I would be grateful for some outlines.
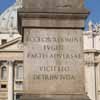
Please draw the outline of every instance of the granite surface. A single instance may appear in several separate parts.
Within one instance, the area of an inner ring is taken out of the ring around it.
[[[84,87],[84,73],[83,60],[83,56],[82,47],[83,49],[82,31],[77,29],[78,30],[64,29],[37,29],[31,28],[27,29],[27,28],[24,30],[25,34],[24,41],[25,45],[24,56],[24,82],[25,82],[24,86],[25,92],[29,93],[38,94],[82,94],[85,92]]]

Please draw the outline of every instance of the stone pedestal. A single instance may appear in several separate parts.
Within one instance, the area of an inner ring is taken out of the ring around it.
[[[25,93],[21,99],[22,100],[36,100],[40,99],[40,100],[44,99],[49,100],[59,100],[88,100],[90,99],[86,96],[85,89],[84,69],[83,62],[83,37],[82,37],[84,26],[84,21],[88,15],[88,11],[83,7],[83,1],[81,0],[76,0],[73,4],[73,0],[70,0],[70,2],[66,0],[58,0],[60,1],[54,0],[32,0],[26,1],[28,0],[23,0],[23,8],[19,10],[18,15],[18,24],[19,30],[22,35],[23,39],[22,40],[24,43],[24,93]],[[77,2],[79,2],[78,6]]]

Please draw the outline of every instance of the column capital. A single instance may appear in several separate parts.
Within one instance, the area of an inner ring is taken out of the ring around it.
[[[13,65],[15,61],[16,60],[10,60],[8,61],[7,62],[8,65]]]
[[[92,62],[86,61],[85,60],[84,65],[87,65],[89,67],[96,67],[98,63],[96,62]]]

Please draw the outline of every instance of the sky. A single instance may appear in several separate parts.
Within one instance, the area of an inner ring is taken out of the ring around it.
[[[86,27],[88,22],[90,20],[94,21],[92,22],[94,23],[100,23],[100,0],[84,0],[84,4],[86,8],[89,8],[87,9],[91,12],[90,13],[86,21]],[[16,0],[0,0],[0,13],[1,13],[6,10],[6,9],[12,5],[13,5]]]
[[[84,4],[86,8],[89,8],[87,9],[91,12],[90,13],[88,17],[87,21],[92,20],[94,24],[95,23],[98,23],[99,25],[100,21],[100,0],[84,0],[85,2],[85,4]]]

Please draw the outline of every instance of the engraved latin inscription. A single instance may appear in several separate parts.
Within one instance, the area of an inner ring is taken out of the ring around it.
[[[38,32],[36,33],[30,32],[28,38],[27,36],[27,41],[32,44],[30,49],[32,50],[27,53],[27,59],[29,59],[33,60],[34,63],[37,59],[39,62],[39,59],[41,64],[41,61],[45,61],[45,64],[40,65],[38,64],[32,66],[33,68],[33,80],[64,80],[62,79],[67,80],[74,80],[75,78],[75,74],[74,76],[71,72],[71,74],[69,74],[71,70],[72,69],[70,64],[68,63],[71,61],[75,60],[79,60],[83,57],[82,56],[80,52],[67,52],[67,45],[72,51],[73,49],[74,48],[70,48],[70,45],[78,44],[82,42],[82,38],[80,37],[78,37],[71,35],[73,33],[64,33],[68,35],[63,36],[57,36],[51,33],[50,36],[48,33],[44,33],[49,35],[44,36],[46,35],[42,34],[44,35],[41,34],[40,36]],[[37,68],[38,73],[34,74],[34,67],[38,67]],[[47,64],[45,60],[47,60],[51,62],[53,62],[55,63],[53,64]],[[60,65],[59,62],[59,61],[62,61]],[[63,33],[57,33],[58,35]],[[63,61],[66,61],[66,63],[63,63]],[[56,60],[56,63],[54,61]],[[54,73],[56,72],[57,74]],[[58,64],[57,62],[58,60]]]
[[[30,29],[32,30],[27,29],[26,33],[28,34],[27,37],[23,38],[28,42],[24,42],[26,43],[25,54],[25,58],[27,62],[25,62],[25,66],[29,66],[27,68],[25,67],[27,78],[32,78],[29,80],[31,80],[33,89],[32,91],[37,93],[37,91],[40,93],[45,93],[50,90],[49,89],[48,87],[49,85],[59,90],[55,93],[61,93],[69,91],[70,88],[71,90],[73,86],[76,85],[75,88],[79,90],[82,85],[83,84],[78,85],[78,84],[82,78],[79,77],[83,77],[83,70],[81,66],[82,66],[83,59],[82,46],[82,34],[81,36],[80,31],[75,30],[75,31],[70,30],[66,30],[62,29],[63,30],[49,29]],[[66,86],[67,83],[67,86],[65,90],[62,84],[61,87],[57,88],[61,82]],[[39,84],[40,82],[41,84],[41,85]],[[29,82],[31,81],[26,81]],[[46,88],[41,88],[44,87]],[[56,86],[55,84],[56,82]],[[30,63],[27,63],[28,62]],[[62,91],[64,92],[61,92]]]

